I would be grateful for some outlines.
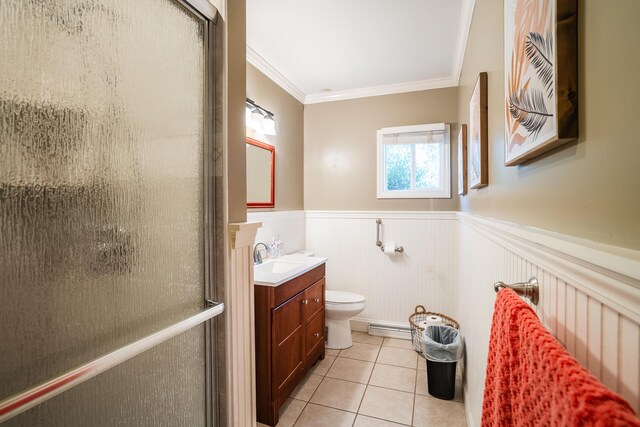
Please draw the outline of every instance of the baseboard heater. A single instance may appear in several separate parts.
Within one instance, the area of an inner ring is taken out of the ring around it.
[[[370,323],[368,329],[369,335],[379,336],[402,339],[411,340],[411,331],[409,326],[404,327],[404,326],[391,325],[379,323]]]

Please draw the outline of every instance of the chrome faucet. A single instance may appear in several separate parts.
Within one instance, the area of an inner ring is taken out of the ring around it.
[[[263,261],[262,256],[259,249],[258,248],[261,244],[266,249],[264,250],[268,252],[268,248],[266,244],[261,242],[260,242],[255,245],[253,252],[253,256],[254,264],[261,264]]]

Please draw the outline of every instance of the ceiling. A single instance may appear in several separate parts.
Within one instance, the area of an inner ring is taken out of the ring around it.
[[[473,7],[475,0],[324,0],[320,1],[298,0],[247,0],[247,60],[303,103],[311,103],[454,86],[458,83]]]

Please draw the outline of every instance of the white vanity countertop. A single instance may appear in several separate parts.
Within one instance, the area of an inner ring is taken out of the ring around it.
[[[267,259],[262,264],[254,265],[254,284],[259,285],[276,287],[292,279],[301,275],[326,262],[327,258],[323,257],[307,256],[303,256],[292,254],[273,259]]]

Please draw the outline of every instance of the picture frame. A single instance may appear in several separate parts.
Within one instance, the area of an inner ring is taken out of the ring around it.
[[[505,133],[505,166],[511,166],[521,164],[578,137],[577,33],[577,0],[504,0]]]
[[[488,76],[486,72],[480,73],[473,90],[469,103],[469,110],[470,114],[468,132],[468,187],[471,189],[477,189],[488,185],[488,115],[487,84]]]
[[[467,154],[467,125],[462,123],[458,136],[458,195],[466,195],[468,186]]]

